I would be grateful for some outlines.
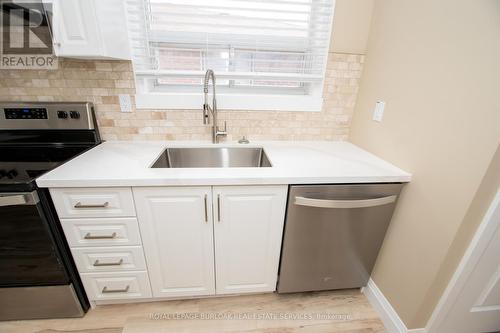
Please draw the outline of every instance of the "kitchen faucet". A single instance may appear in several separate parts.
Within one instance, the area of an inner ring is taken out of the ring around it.
[[[213,114],[212,115],[212,143],[218,143],[220,136],[227,136],[227,125],[225,120],[224,123],[224,129],[220,130],[217,124],[217,117],[218,113],[216,101],[216,83],[214,71],[209,68],[206,72],[204,80],[204,93],[203,116],[203,124],[209,124],[209,113]],[[212,81],[212,107],[209,106],[208,101],[208,85],[211,77]]]

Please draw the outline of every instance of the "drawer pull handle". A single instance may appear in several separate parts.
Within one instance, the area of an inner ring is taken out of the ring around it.
[[[116,232],[114,232],[110,235],[106,235],[98,236],[96,235],[94,236],[89,233],[87,233],[84,237],[84,239],[112,239],[116,238],[117,235]]]
[[[93,264],[93,266],[97,266],[95,267],[102,266],[118,266],[123,264],[123,259],[121,259],[117,262],[105,263],[100,263],[99,260],[95,260]]]
[[[93,208],[105,208],[109,206],[109,202],[105,202],[102,204],[82,204],[81,202],[77,202],[74,206],[74,208],[78,209]]]
[[[103,290],[102,288],[102,293],[125,293],[129,291],[130,287],[131,286],[127,285],[126,288],[122,289],[108,289],[107,286],[104,286]]]

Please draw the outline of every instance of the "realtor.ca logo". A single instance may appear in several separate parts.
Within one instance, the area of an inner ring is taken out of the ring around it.
[[[0,62],[0,69],[57,69],[58,65],[57,59],[53,54],[52,37],[50,28],[49,15],[50,10],[40,1],[4,0],[0,0],[0,9],[1,15],[0,19],[1,39]]]

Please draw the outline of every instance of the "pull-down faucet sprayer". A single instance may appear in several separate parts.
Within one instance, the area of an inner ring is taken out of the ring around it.
[[[227,136],[227,129],[226,122],[224,122],[224,129],[220,130],[217,124],[217,117],[218,113],[216,99],[216,81],[214,72],[210,69],[208,69],[205,74],[203,90],[204,92],[203,117],[203,124],[209,124],[209,118],[211,113],[212,117],[212,143],[218,143],[220,136]],[[208,101],[208,87],[210,79],[212,79],[212,107],[209,106]]]

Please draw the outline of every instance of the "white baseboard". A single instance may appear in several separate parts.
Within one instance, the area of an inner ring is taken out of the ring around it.
[[[381,318],[384,325],[389,333],[425,333],[425,328],[415,329],[408,329],[397,313],[389,302],[371,278],[370,279],[366,287],[363,288],[362,291],[365,295],[370,303],[375,309]]]

